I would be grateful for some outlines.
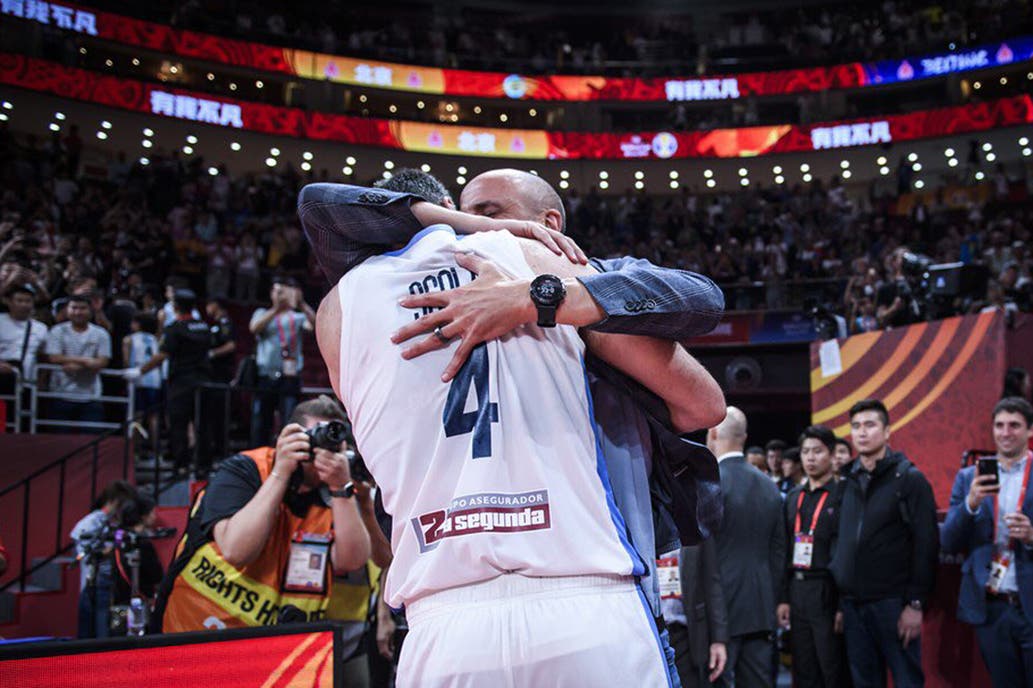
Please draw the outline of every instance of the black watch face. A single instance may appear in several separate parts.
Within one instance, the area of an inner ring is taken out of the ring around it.
[[[534,296],[534,300],[541,305],[548,306],[558,305],[566,294],[561,280],[555,276],[549,275],[544,275],[535,279],[532,285],[532,291]]]

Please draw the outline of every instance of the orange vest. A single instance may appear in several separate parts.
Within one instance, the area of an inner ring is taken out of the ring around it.
[[[281,503],[266,545],[256,560],[239,569],[230,564],[223,558],[214,538],[201,542],[196,539],[196,529],[189,526],[178,546],[172,570],[178,571],[168,596],[161,624],[162,632],[175,632],[275,624],[280,607],[291,605],[306,613],[309,621],[325,618],[332,591],[331,566],[327,555],[324,591],[320,593],[286,592],[283,588],[292,541],[300,534],[329,537],[332,547],[332,513],[330,509],[312,505],[303,518],[296,517],[285,504]],[[263,485],[272,470],[275,449],[267,447],[241,453],[256,463]],[[190,516],[192,526],[205,496],[203,491],[195,501]],[[195,536],[193,543],[188,540],[193,532]]]

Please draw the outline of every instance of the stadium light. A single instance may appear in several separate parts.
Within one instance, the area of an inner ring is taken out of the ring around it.
[[[921,163],[915,162],[912,166],[912,170],[915,172],[919,172],[923,169]]]
[[[908,161],[913,163],[917,161],[918,157],[917,153],[913,152],[908,155]]]
[[[393,104],[389,105],[389,112],[394,113],[398,112],[397,111],[397,107]]]
[[[955,156],[955,152],[953,148],[947,148],[944,152],[945,157],[951,158]]]
[[[810,173],[805,173],[801,179],[805,182],[811,182],[813,177]]]
[[[219,172],[217,168],[213,166],[212,166],[208,168],[208,172],[210,176],[216,176],[220,173]]]
[[[988,152],[992,150],[992,144],[989,142],[985,142],[982,147],[983,152]]]
[[[144,166],[150,165],[149,164],[150,160],[146,157],[142,157],[139,159],[139,163]]]
[[[265,162],[268,167],[272,168],[276,166],[277,162],[275,158],[271,157],[268,157]]]
[[[781,175],[783,171],[782,167],[777,165],[773,167],[773,173],[777,175]]]
[[[637,190],[643,190],[644,188],[644,183],[641,181],[636,181],[634,185]]]
[[[231,142],[230,146],[231,150],[235,151],[236,152],[241,150],[241,145],[239,142],[233,141],[235,142]]]
[[[785,180],[783,176],[779,175],[775,177],[775,180],[776,184],[783,184]]]
[[[711,169],[708,169],[704,170],[703,176],[708,179],[710,179],[713,177],[713,173]]]
[[[352,156],[348,156],[346,159],[346,164],[351,166],[356,164],[356,159]]]
[[[1029,142],[1029,138],[1024,136],[1020,138],[1018,142],[1020,146],[1027,146]]]
[[[847,179],[851,178],[852,174],[850,170],[848,169],[844,169],[841,174],[841,175],[843,179]]]
[[[745,168],[739,168],[738,173],[740,177],[746,177],[749,171]]]
[[[536,109],[534,108],[530,108],[529,111],[529,115],[532,117],[536,117],[537,113]]]
[[[716,184],[715,180],[711,178],[712,179],[707,179],[707,180],[706,184],[708,188],[713,188],[717,185]]]
[[[425,173],[429,173],[431,171],[431,167],[429,164],[425,163],[423,164],[422,164],[420,169]]]
[[[670,188],[675,190],[679,188],[679,183],[676,179],[672,179],[670,182]]]
[[[63,112],[55,112],[54,116],[56,120],[63,121],[67,118],[66,117]]]
[[[97,131],[96,133],[96,137],[101,140],[104,140],[108,138],[108,136],[106,132],[102,131]]]
[[[740,182],[743,187],[745,187],[749,185],[749,180],[747,177],[743,177]]]
[[[389,180],[393,176],[391,172],[387,170],[385,170],[382,174],[382,178],[386,180]]]
[[[634,174],[634,178],[637,180],[643,180],[644,178],[644,172],[640,171],[636,171]]]
[[[153,142],[149,139],[144,139],[141,143],[141,145],[145,148],[150,148],[153,146]]]
[[[920,179],[915,181],[915,187],[916,189],[920,189],[924,188],[924,184],[925,185],[923,180]]]
[[[561,179],[565,180],[569,178],[570,174],[568,170],[561,170],[560,175]]]
[[[800,165],[800,171],[804,173],[805,173],[809,172],[810,168],[809,164],[805,163],[804,163]]]
[[[302,156],[305,161],[311,161],[313,158],[313,154],[309,151],[305,151]]]
[[[559,183],[559,187],[565,190],[569,187],[569,183],[565,180],[561,180]]]
[[[840,164],[841,169],[846,170],[849,168],[850,164],[848,160],[842,160]]]
[[[882,166],[879,171],[881,175],[885,176],[889,174],[890,173],[890,169],[886,166]]]
[[[459,185],[464,185],[466,182],[466,178],[461,175],[456,177],[456,183]]]
[[[996,159],[996,154],[992,152],[988,152],[985,157],[988,162],[994,162]]]
[[[957,159],[956,158],[952,158],[948,160],[948,163],[949,167],[956,167],[959,163]]]
[[[609,176],[607,171],[604,170],[599,172],[599,178],[604,180],[609,178],[607,177]]]
[[[604,179],[599,182],[599,188],[604,190],[608,188],[609,186],[609,182]]]
[[[198,141],[197,137],[192,135],[188,135],[186,138],[187,143],[191,145],[195,145]]]
[[[671,170],[669,173],[669,177],[672,179],[678,179],[679,175],[679,173],[675,170]]]
[[[256,80],[255,84],[256,88],[261,89],[264,87],[264,83],[260,80]]]
[[[275,157],[279,156],[281,152],[279,148],[275,147],[274,147],[270,149],[270,155],[274,157]]]
[[[416,103],[418,109],[422,109],[421,110],[425,108],[425,102],[421,100]]]
[[[985,178],[985,174],[981,171],[977,171],[975,174],[975,178],[977,181],[981,181]]]
[[[112,128],[112,124],[108,121],[107,122],[106,120],[101,122],[101,127],[106,130],[110,130]]]
[[[152,137],[154,134],[153,130],[149,128],[144,128],[142,134],[146,137]]]
[[[1022,155],[1026,157],[1029,157],[1033,151],[1028,147],[1024,147],[1022,151]]]
[[[467,172],[467,168],[464,166],[459,166],[457,169],[457,173],[460,175],[465,175]]]
[[[300,166],[302,170],[307,172],[311,170],[312,166],[310,162],[304,161],[306,162],[302,162]]]
[[[386,160],[384,163],[384,168],[388,170],[390,170],[394,169],[395,165],[392,160]]]
[[[882,166],[886,165],[887,161],[886,157],[885,156],[881,156],[877,158],[876,163],[881,166]]]
[[[346,166],[342,168],[342,173],[347,176],[351,176],[353,173],[353,168],[350,166]]]

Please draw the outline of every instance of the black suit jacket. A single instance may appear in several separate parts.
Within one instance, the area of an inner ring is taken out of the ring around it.
[[[783,523],[781,494],[768,477],[746,462],[742,454],[721,461],[719,467],[724,506],[724,521],[715,538],[727,611],[728,633],[732,637],[775,629],[776,596],[780,592],[786,546],[786,536]]]
[[[706,666],[709,660],[709,646],[713,643],[727,643],[729,639],[727,612],[715,542],[712,537],[698,545],[680,548],[679,564],[682,596],[689,640],[689,651],[693,665]]]

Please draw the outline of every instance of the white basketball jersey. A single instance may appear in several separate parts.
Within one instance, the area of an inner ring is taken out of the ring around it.
[[[338,286],[342,315],[339,389],[351,420],[358,447],[382,491],[385,508],[393,517],[392,547],[395,555],[386,586],[387,601],[396,608],[430,593],[514,572],[530,576],[643,573],[642,561],[628,543],[624,522],[615,506],[596,436],[583,362],[583,344],[575,328],[567,326],[545,329],[530,324],[500,339],[477,346],[456,378],[446,385],[440,378],[458,343],[409,361],[401,359],[402,347],[390,343],[391,333],[424,314],[420,309],[403,309],[397,302],[405,296],[452,289],[470,282],[473,276],[455,263],[455,251],[471,251],[488,258],[512,277],[532,278],[518,241],[506,232],[483,233],[459,238],[444,224],[422,230],[404,249],[368,259],[341,279]]]
[[[130,334],[129,361],[126,362],[127,367],[140,367],[159,351],[159,341],[155,335],[141,331]],[[136,382],[136,386],[142,388],[161,389],[163,374],[161,368],[156,368],[141,376]]]

